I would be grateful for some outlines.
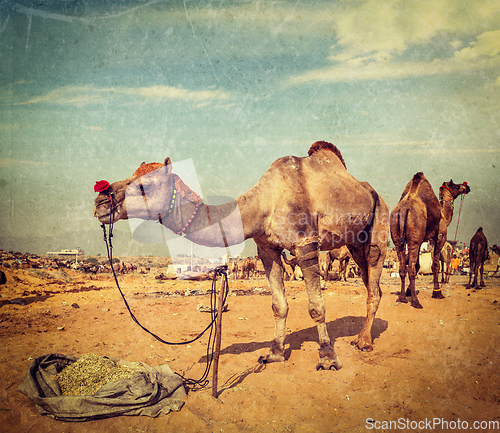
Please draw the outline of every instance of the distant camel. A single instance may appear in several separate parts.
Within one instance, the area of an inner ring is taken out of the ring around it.
[[[483,277],[484,267],[484,263],[488,258],[488,243],[485,235],[484,235],[482,227],[480,226],[470,241],[469,256],[470,267],[469,270],[469,282],[466,289],[475,288],[480,289],[485,286]],[[478,276],[479,271],[480,285],[477,284]],[[471,286],[471,280],[473,276],[473,281]]]
[[[491,248],[491,249],[496,255],[500,256],[500,249],[497,245],[493,245]],[[500,264],[500,258],[497,263],[497,267],[494,275],[492,275],[496,277],[500,276],[496,274],[498,274],[500,270],[498,266],[499,262]]]
[[[419,260],[419,253],[421,245],[424,241],[430,241],[433,246],[432,254],[433,292],[432,298],[443,299],[438,279],[439,269],[439,259],[441,250],[447,238],[447,228],[452,220],[454,201],[459,195],[469,193],[470,189],[466,182],[462,184],[454,184],[452,180],[443,183],[440,189],[440,201],[435,195],[430,184],[422,172],[414,174],[412,181],[407,184],[399,201],[391,212],[390,223],[391,236],[397,250],[399,262],[399,272],[401,280],[401,289],[398,302],[407,303],[407,295],[411,295],[411,305],[415,308],[422,308],[417,296],[415,288],[415,279],[420,267]],[[410,282],[407,292],[405,290],[405,280],[407,265]]]
[[[245,278],[249,279],[249,278],[254,276],[256,272],[258,258],[256,256],[255,258],[247,257],[243,262],[241,265],[242,273],[242,278],[245,279]]]
[[[441,250],[439,260],[440,260],[441,270],[442,277],[441,282],[442,283],[448,284],[449,282],[451,263],[452,255],[453,248],[451,244],[446,241]]]
[[[324,273],[324,277],[325,281],[329,281],[329,273],[333,266],[334,261],[337,260],[339,261],[339,274],[343,279],[346,283],[346,273],[351,257],[348,249],[345,245],[340,248],[328,251],[326,255],[326,261]]]
[[[290,280],[299,280],[303,278],[303,276],[300,270],[300,266],[298,265],[298,261],[296,257],[292,255],[290,259],[287,257],[285,252],[283,251],[281,254],[282,258],[285,263],[286,264],[290,266],[292,270],[292,272],[290,276]]]
[[[233,280],[238,278],[238,264],[237,260],[234,259],[229,261],[228,266],[229,275]]]
[[[170,158],[161,163],[144,164],[129,178],[109,184],[106,180],[97,182],[93,189],[100,194],[95,200],[94,215],[102,224],[110,224],[122,219],[135,218],[157,221],[174,232],[199,245],[223,248],[241,243],[246,239],[253,238],[258,248],[258,254],[263,263],[272,294],[272,309],[275,320],[275,331],[269,354],[258,359],[262,363],[285,361],[286,318],[289,310],[284,287],[281,253],[285,248],[296,256],[303,273],[307,291],[309,315],[316,324],[319,337],[319,362],[316,369],[340,369],[341,365],[329,336],[325,318],[325,303],[321,293],[319,253],[346,245],[360,268],[367,293],[367,313],[365,323],[353,344],[362,350],[373,350],[371,330],[381,297],[380,280],[387,248],[388,208],[384,201],[368,183],[359,181],[348,173],[342,156],[337,147],[330,143],[318,141],[311,146],[306,157],[285,156],[275,161],[254,187],[234,200],[222,205],[208,205],[174,173]]]

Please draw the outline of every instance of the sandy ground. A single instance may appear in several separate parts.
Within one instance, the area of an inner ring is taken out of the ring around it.
[[[206,339],[184,346],[165,346],[149,336],[131,320],[109,273],[92,277],[75,271],[45,270],[13,270],[3,268],[9,282],[0,288],[0,343],[2,348],[0,367],[0,432],[11,432],[335,432],[380,431],[446,431],[446,421],[450,430],[488,426],[491,421],[500,422],[500,375],[498,338],[500,334],[500,278],[488,278],[485,289],[477,291],[465,290],[466,276],[454,276],[444,288],[445,300],[431,300],[431,277],[422,275],[417,282],[422,310],[395,303],[400,280],[384,274],[382,281],[383,298],[373,328],[374,350],[366,354],[349,345],[364,323],[366,292],[360,279],[349,279],[347,283],[330,282],[323,293],[326,304],[328,329],[344,367],[339,371],[315,371],[318,355],[317,332],[307,311],[307,299],[303,282],[286,282],[286,288],[290,307],[286,345],[286,362],[261,366],[256,362],[260,355],[266,354],[273,336],[274,323],[266,278],[230,281],[230,290],[251,294],[228,297],[229,311],[223,314],[222,349],[219,368],[219,398],[214,400],[210,386],[200,391],[190,392],[181,411],[157,418],[123,416],[110,419],[80,423],[61,422],[40,415],[32,401],[17,390],[33,359],[51,352],[77,356],[91,353],[144,362],[152,366],[168,363],[173,370],[191,378],[198,378],[204,369]],[[209,289],[211,282],[158,281],[153,271],[147,275],[123,275],[119,280],[135,314],[144,325],[167,340],[186,340],[197,334],[207,323],[209,314],[197,311],[198,305],[209,305],[209,296],[199,294]],[[188,288],[190,294],[195,296],[182,296]]]

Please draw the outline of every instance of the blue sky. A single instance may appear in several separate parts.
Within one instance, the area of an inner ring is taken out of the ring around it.
[[[500,1],[453,0],[283,1],[130,1],[58,0],[50,1],[8,0],[0,3],[0,200],[0,248],[40,253],[79,246],[93,254],[105,252],[101,231],[92,214],[94,181],[104,179],[113,182],[130,176],[141,162],[193,159],[204,196],[237,196],[251,188],[275,159],[285,155],[305,156],[312,142],[323,139],[339,146],[351,174],[372,184],[392,209],[414,173],[423,170],[436,192],[443,181],[468,182],[472,191],[464,200],[457,240],[468,243],[477,228],[482,225],[490,244],[500,243],[500,113]],[[115,254],[169,254],[164,245],[144,245],[133,240],[126,222],[116,225]],[[447,237],[454,238],[458,208]]]

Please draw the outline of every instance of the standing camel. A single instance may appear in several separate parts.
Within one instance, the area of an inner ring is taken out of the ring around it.
[[[407,295],[411,295],[411,305],[415,308],[423,308],[418,299],[415,288],[415,278],[420,267],[419,262],[419,253],[422,242],[429,241],[433,246],[432,256],[433,290],[432,298],[443,299],[438,279],[439,269],[439,259],[441,250],[447,238],[447,228],[453,217],[454,200],[460,195],[469,193],[470,189],[466,182],[462,184],[456,184],[451,180],[442,184],[440,188],[440,201],[435,195],[430,184],[422,172],[414,174],[411,181],[407,184],[399,201],[391,212],[390,223],[391,236],[397,250],[399,263],[399,272],[401,280],[401,291],[397,302],[407,303]],[[405,280],[407,269],[410,282],[408,290],[405,293]]]
[[[483,277],[484,267],[484,263],[488,258],[488,244],[486,236],[484,235],[482,227],[479,227],[473,237],[471,238],[469,250],[469,282],[466,289],[475,288],[480,289],[485,286]],[[478,276],[479,272],[480,284],[477,284]],[[471,286],[472,275],[473,277],[473,282]]]
[[[245,278],[249,279],[255,275],[257,264],[257,258],[254,258],[249,257],[245,258],[241,266],[242,272],[242,278],[245,279]]]
[[[159,221],[164,226],[197,244],[212,247],[227,247],[241,243],[244,239],[253,238],[258,248],[258,254],[263,263],[272,293],[272,309],[275,320],[275,334],[269,353],[258,361],[262,363],[285,361],[284,344],[288,309],[283,280],[284,272],[280,254],[285,248],[295,255],[303,272],[308,296],[308,308],[310,316],[316,324],[319,336],[319,362],[316,369],[340,369],[341,365],[328,334],[325,319],[325,306],[320,286],[319,252],[347,245],[354,259],[361,269],[363,281],[368,292],[366,321],[353,344],[361,350],[373,350],[371,330],[381,296],[379,283],[387,246],[388,208],[383,200],[368,183],[358,181],[348,173],[340,151],[330,143],[320,141],[312,144],[307,157],[290,156],[279,158],[252,188],[232,202],[214,206],[206,205],[172,170],[170,158],[166,158],[164,164],[155,163],[142,165],[130,178],[109,185],[106,181],[96,182],[95,190],[100,192],[95,200],[94,215],[101,222],[107,224],[132,217]]]
[[[293,256],[289,259],[288,258],[284,250],[281,254],[284,263],[290,266],[292,270],[290,277],[287,272],[287,279],[289,276],[289,279],[293,281],[293,280],[297,280],[302,279],[302,275],[300,271],[300,267],[298,266],[298,262],[297,258]],[[284,269],[286,268],[283,265]]]
[[[451,244],[447,242],[445,242],[442,249],[440,253],[439,259],[441,268],[441,273],[442,277],[441,282],[442,283],[448,284],[450,275],[451,262],[452,256],[453,248]]]
[[[351,257],[348,249],[345,245],[340,248],[328,251],[326,255],[326,261],[325,266],[324,277],[325,281],[329,281],[329,273],[330,269],[332,269],[334,261],[337,260],[339,261],[339,275],[343,276],[344,283],[346,280],[346,273]]]
[[[500,249],[497,245],[493,245],[491,248],[494,254],[500,256]],[[498,274],[500,270],[499,266],[500,264],[500,257],[497,261],[497,267],[495,273],[492,275],[496,277],[500,276]]]

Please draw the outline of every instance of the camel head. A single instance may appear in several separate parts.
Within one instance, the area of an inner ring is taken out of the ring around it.
[[[463,194],[467,194],[470,192],[470,188],[467,183],[468,182],[464,182],[461,184],[455,184],[450,178],[450,182],[444,182],[440,188],[440,200],[442,200],[443,196],[443,195],[447,190],[452,196],[454,201],[459,195]]]
[[[100,194],[95,198],[94,215],[100,222],[107,224],[113,223],[121,219],[138,218],[145,220],[156,220],[166,217],[173,208],[188,201],[197,204],[202,202],[201,198],[188,187],[172,170],[171,160],[167,157],[163,163],[142,163],[132,176],[124,180],[110,184],[106,181],[97,181],[94,190]]]

